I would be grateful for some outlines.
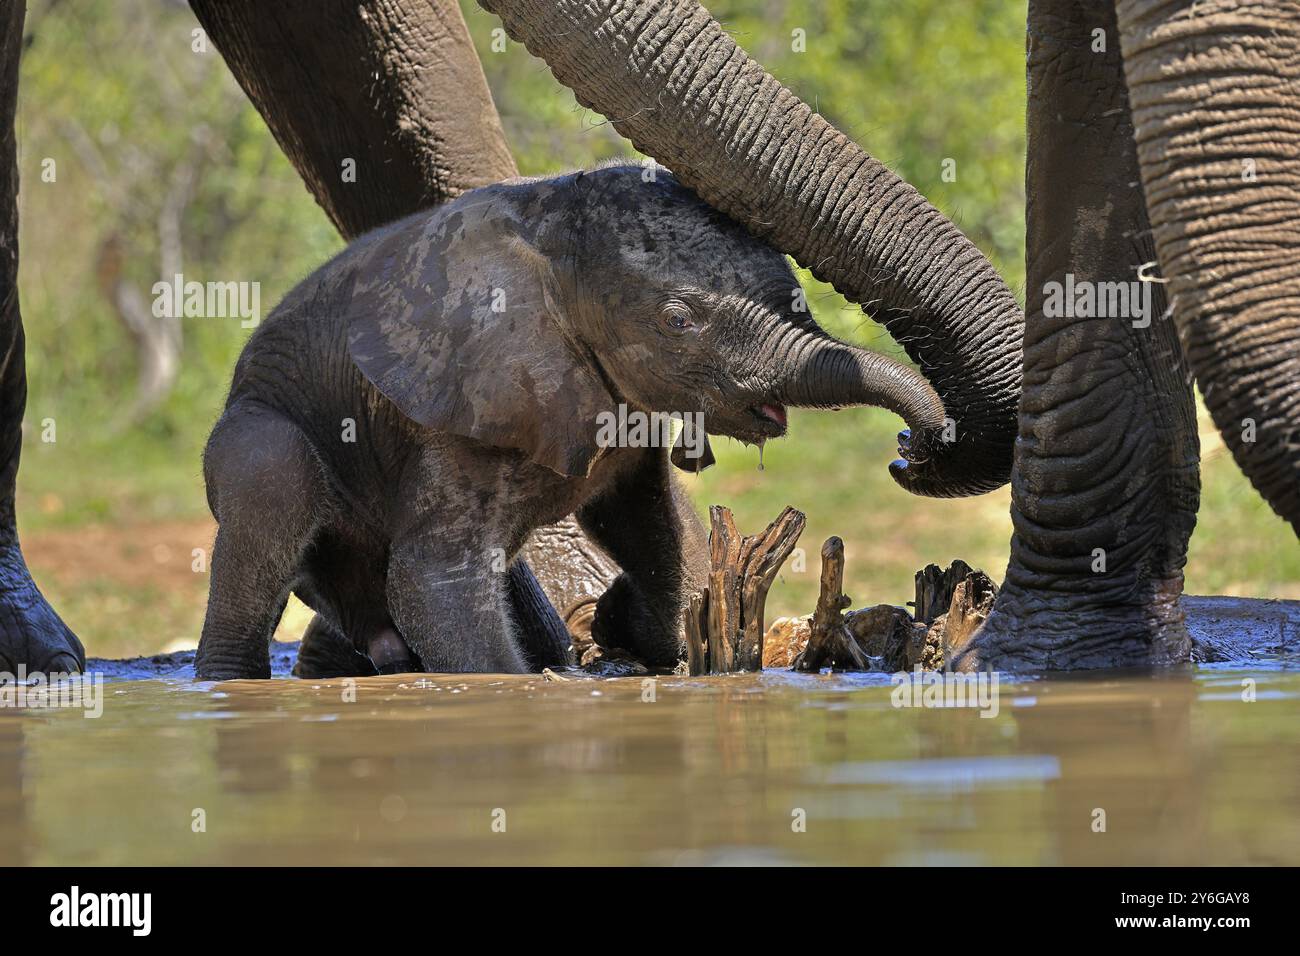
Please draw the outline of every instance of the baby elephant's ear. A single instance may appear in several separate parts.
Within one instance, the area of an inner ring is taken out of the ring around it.
[[[612,410],[614,402],[599,377],[564,336],[551,262],[537,244],[538,229],[548,212],[536,193],[548,183],[494,186],[478,190],[433,213],[404,220],[371,237],[356,263],[356,281],[348,319],[350,357],[365,377],[406,416],[423,426],[516,451],[563,476],[586,476],[599,452],[597,415]]]

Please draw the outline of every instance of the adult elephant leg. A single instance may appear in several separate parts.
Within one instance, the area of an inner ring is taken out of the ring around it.
[[[23,558],[17,534],[15,508],[15,486],[21,451],[22,423],[26,403],[25,342],[18,295],[18,175],[15,122],[19,66],[25,10],[24,0],[0,0],[0,671],[14,674],[20,665],[32,672],[53,673],[81,671],[85,660],[83,646],[38,590]]]
[[[500,16],[509,34],[547,62],[558,80],[573,89],[580,103],[602,113],[639,149],[661,161],[701,197],[830,282],[847,297],[870,308],[933,383],[956,427],[956,441],[946,442],[943,428],[906,438],[905,454],[915,461],[894,463],[893,475],[908,491],[937,496],[976,494],[1000,486],[1009,476],[1020,382],[1023,317],[1010,291],[980,252],[918,192],[872,158],[752,61],[695,0],[479,0],[481,6]]]
[[[453,198],[468,190],[517,175],[482,69],[456,0],[278,0],[274,3],[190,0],[193,11],[305,183],[340,232],[349,239],[386,223]]]
[[[268,3],[190,0],[196,16],[322,208],[345,238],[349,239],[385,223],[452,199],[468,190],[517,175],[492,98],[456,0],[284,0]],[[570,518],[528,556],[548,596],[562,616],[569,613],[569,591],[551,584],[564,581],[576,591],[603,591],[618,573],[586,557],[594,548]],[[529,614],[521,601],[515,614]],[[356,175],[344,176],[347,161]]]
[[[1028,19],[1027,309],[1024,380],[1012,483],[1013,538],[1010,564],[991,616],[957,663],[961,666],[1073,668],[1160,664],[1186,660],[1190,647],[1179,604],[1183,565],[1199,499],[1198,445],[1190,381],[1158,283],[1142,283],[1152,294],[1143,313],[1120,307],[1142,264],[1154,259],[1138,171],[1113,10],[1108,0],[1030,0]],[[1056,288],[1076,315],[1057,314]],[[1092,308],[1076,299],[1092,294]]]
[[[1239,466],[1271,506],[1300,534],[1300,4],[1275,0],[1237,0],[1231,4],[1183,0],[1120,0],[1116,6],[1137,135],[1137,151],[1160,263],[1187,358],[1213,418]]]

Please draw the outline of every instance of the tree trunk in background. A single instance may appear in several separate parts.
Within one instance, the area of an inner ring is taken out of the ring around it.
[[[1121,0],[1117,5],[1134,116],[1140,134],[1138,153],[1159,257],[1187,357],[1213,418],[1239,466],[1268,503],[1300,534],[1300,5],[1293,0],[1240,0],[1231,4],[1181,0]]]
[[[917,463],[890,468],[899,484],[915,493],[936,496],[976,494],[996,488],[1009,478],[1020,382],[1023,316],[1012,294],[981,252],[915,189],[861,149],[751,60],[695,0],[479,0],[481,6],[501,17],[508,33],[545,61],[560,82],[573,89],[580,103],[601,113],[640,150],[660,160],[704,199],[871,311],[933,383],[957,429],[954,442],[938,430],[910,437]]]
[[[273,4],[248,0],[190,0],[196,16],[322,208],[348,240],[390,221],[454,198],[468,190],[517,175],[488,86],[456,0],[277,0]],[[355,161],[354,182],[344,175],[347,160]]]
[[[1189,376],[1159,283],[1143,283],[1153,292],[1147,317],[1052,317],[1045,314],[1048,283],[1098,284],[1135,282],[1140,266],[1155,259],[1138,166],[1111,0],[1030,0],[1028,22],[1027,205],[1027,298],[1023,389],[1012,483],[1013,536],[1010,566],[990,617],[960,662],[961,666],[1073,668],[1162,664],[1187,660],[1190,644],[1179,603],[1187,548],[1199,501],[1198,438]],[[1105,52],[1095,50],[1097,28],[1104,29]]]
[[[21,450],[23,415],[26,407],[25,340],[18,299],[18,166],[15,122],[19,69],[25,14],[24,0],[0,0],[0,670],[13,674],[21,663],[31,672],[75,672],[85,665],[82,645],[45,600],[33,582],[21,552],[16,527],[15,488]]]
[[[471,189],[518,175],[482,70],[456,0],[281,0],[271,3],[190,0],[196,16],[322,208],[348,240],[388,222],[454,198]],[[616,565],[590,556],[600,553],[570,518],[529,546],[525,555],[558,613],[567,618],[593,593],[601,594],[617,574]],[[345,177],[346,160],[355,162],[355,177]]]

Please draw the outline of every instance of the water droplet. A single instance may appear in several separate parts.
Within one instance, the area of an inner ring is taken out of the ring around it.
[[[765,443],[765,439],[761,439],[757,442],[758,452],[758,471],[764,471],[763,455]]]

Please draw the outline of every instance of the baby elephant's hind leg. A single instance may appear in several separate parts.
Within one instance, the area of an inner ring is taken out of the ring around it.
[[[308,679],[326,679],[340,677],[373,676],[377,671],[370,658],[358,652],[349,639],[317,613],[310,623],[302,639],[293,673],[296,677]]]
[[[570,648],[572,639],[564,622],[556,611],[526,562],[521,559],[515,561],[509,568],[507,591],[521,650],[531,671],[540,671],[546,668],[573,664]]]
[[[261,408],[229,408],[210,437],[203,461],[209,499],[219,525],[212,560],[208,606],[195,663],[198,679],[269,678],[268,642],[327,498],[319,459],[296,425]]]

